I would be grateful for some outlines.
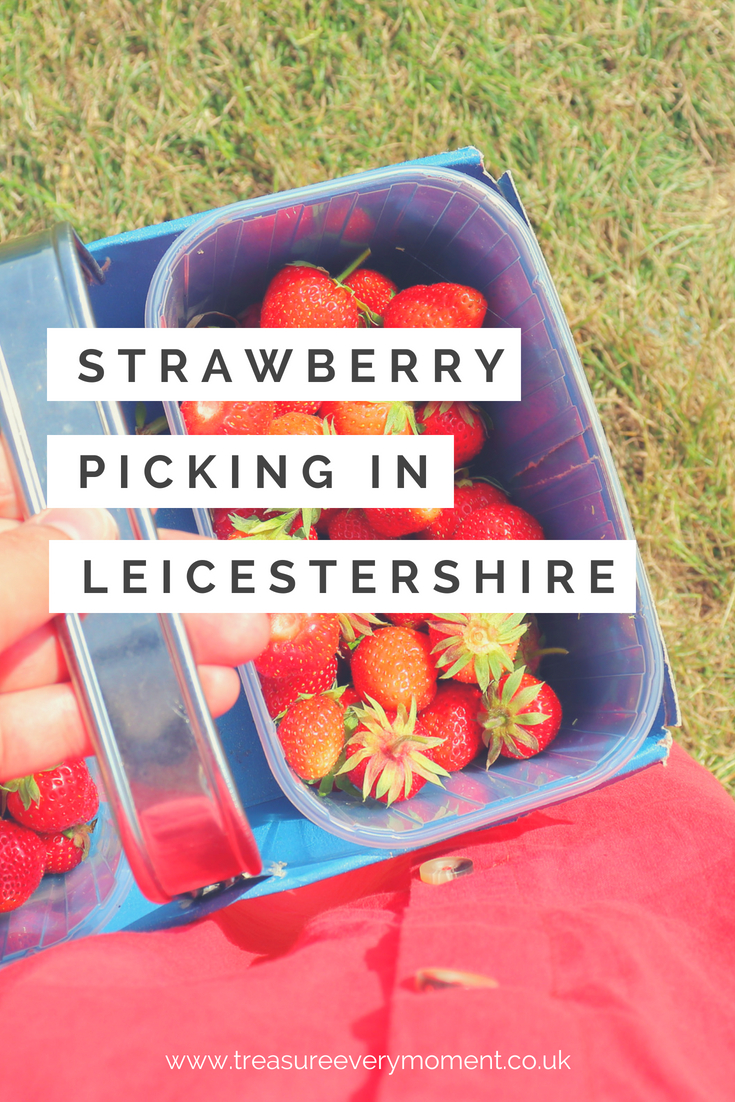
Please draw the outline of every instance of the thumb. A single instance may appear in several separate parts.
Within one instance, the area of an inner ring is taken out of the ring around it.
[[[48,609],[48,543],[55,539],[115,539],[119,537],[116,522],[110,513],[103,509],[46,509],[25,523],[6,531],[0,535],[0,653],[51,618]]]

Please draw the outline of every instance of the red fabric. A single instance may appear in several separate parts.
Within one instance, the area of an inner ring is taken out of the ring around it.
[[[676,747],[669,763],[519,821],[290,893],[239,903],[194,927],[161,933],[109,935],[63,946],[0,972],[0,1077],[4,1097],[48,1102],[106,1102],[194,1098],[374,1102],[445,1099],[561,1102],[731,1102],[735,1094],[735,805],[714,779]],[[415,869],[429,855],[450,852],[472,858],[474,874],[440,887],[421,884]],[[495,978],[497,989],[415,989],[414,974],[427,966],[457,969]],[[312,1071],[250,1067],[254,1055],[315,1057]],[[224,1070],[170,1070],[165,1056],[225,1056]],[[503,1067],[458,1067],[456,1057],[497,1055]],[[318,1057],[344,1056],[347,1068],[318,1066]],[[412,1067],[402,1056],[429,1057],[427,1068]],[[564,1065],[548,1071],[530,1064],[543,1058]],[[528,1070],[506,1066],[513,1055],[527,1059]]]

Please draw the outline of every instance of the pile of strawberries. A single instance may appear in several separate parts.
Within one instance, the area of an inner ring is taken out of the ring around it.
[[[26,902],[39,885],[44,873],[63,874],[74,868],[86,858],[99,804],[98,792],[84,760],[70,760],[54,768],[0,784],[0,913],[15,910]]]
[[[535,676],[545,650],[535,618],[527,614],[474,613],[442,614],[272,614],[270,644],[256,662],[266,705],[275,722],[286,759],[297,775],[327,796],[335,787],[389,804],[414,796],[426,782],[437,784],[484,753],[488,768],[501,756],[524,759],[543,750],[559,732],[562,710],[553,689]],[[214,531],[219,539],[470,539],[475,540],[544,539],[541,525],[489,480],[472,476],[468,467],[484,448],[490,427],[481,410],[469,403],[347,402],[182,402],[182,414],[189,434],[360,435],[428,433],[454,436],[455,505],[447,509],[376,508],[335,510],[233,508],[213,510]],[[477,290],[456,284],[441,283],[400,290],[382,273],[360,267],[364,254],[338,279],[308,263],[287,264],[271,281],[262,300],[226,323],[244,327],[316,327],[475,328],[483,324],[488,304]]]

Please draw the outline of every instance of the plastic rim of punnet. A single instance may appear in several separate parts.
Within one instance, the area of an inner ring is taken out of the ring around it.
[[[261,298],[269,280],[287,261],[304,259],[338,272],[368,244],[371,264],[403,286],[444,280],[472,285],[484,294],[490,305],[485,325],[522,328],[522,402],[488,406],[495,425],[494,439],[481,458],[519,504],[539,519],[549,539],[627,539],[634,533],[615,469],[574,342],[545,261],[530,227],[494,187],[451,169],[408,166],[384,169],[232,205],[202,216],[176,239],[158,265],[146,299],[146,326],[177,328],[209,309],[234,315]],[[444,789],[426,785],[413,799],[389,807],[340,793],[322,798],[287,765],[253,667],[243,667],[241,674],[267,761],[287,798],[314,823],[351,842],[389,849],[419,847],[474,828],[492,825],[589,790],[612,778],[638,750],[657,719],[664,685],[664,649],[647,578],[639,558],[636,615],[553,615],[541,619],[549,644],[566,649],[569,655],[545,658],[542,674],[561,698],[565,720],[550,748],[528,760],[502,759],[487,771],[481,761],[446,779]],[[186,432],[177,403],[165,404],[172,433]],[[213,534],[207,510],[194,510],[201,533]]]

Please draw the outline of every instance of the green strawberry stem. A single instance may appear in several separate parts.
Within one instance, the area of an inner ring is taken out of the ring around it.
[[[334,278],[337,283],[341,283],[351,275],[371,254],[371,250],[368,246],[357,258],[348,265],[340,275]]]

